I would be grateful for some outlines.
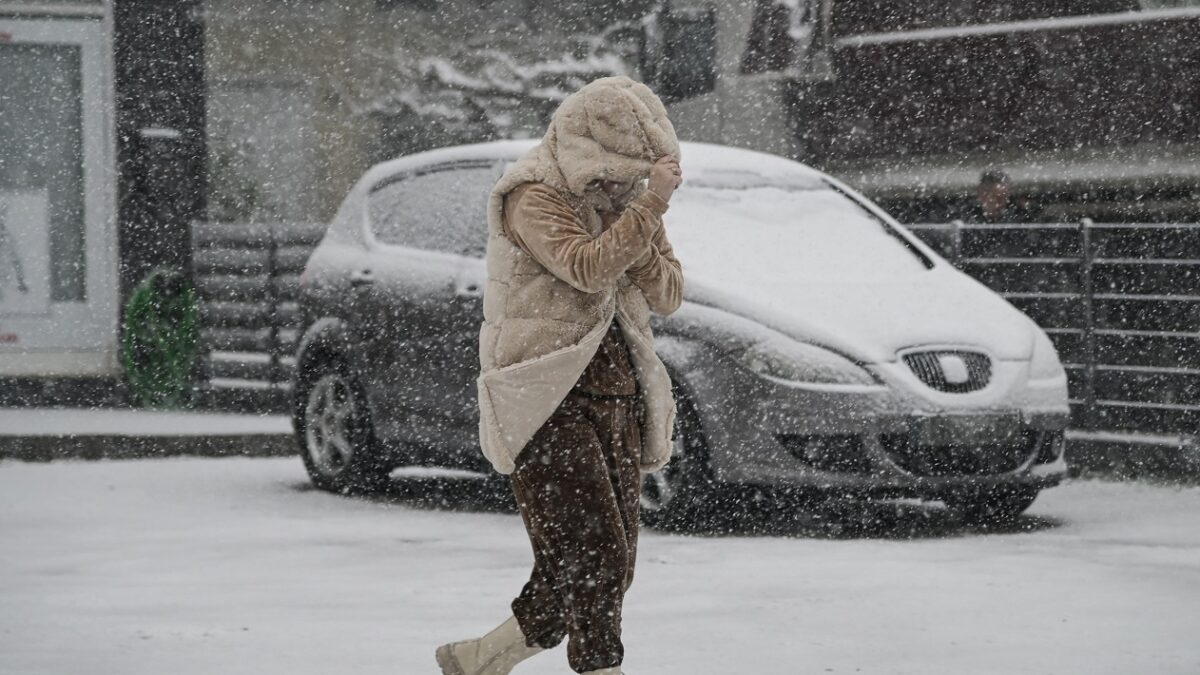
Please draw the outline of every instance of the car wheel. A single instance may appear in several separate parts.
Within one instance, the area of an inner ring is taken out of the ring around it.
[[[648,526],[667,529],[687,529],[704,525],[716,506],[717,486],[708,463],[707,445],[700,428],[698,419],[690,402],[682,396],[677,396],[679,412],[676,418],[671,460],[658,472],[644,474],[640,502],[641,521]]]
[[[298,401],[296,429],[305,466],[314,485],[322,489],[344,493],[376,490],[386,483],[391,469],[384,461],[375,440],[363,391],[342,361],[331,359],[318,364],[304,381],[304,388]]]
[[[1000,489],[981,490],[946,496],[943,500],[947,507],[965,521],[975,524],[995,524],[1012,522],[1033,504],[1038,495],[1037,489],[1021,488],[1004,488]]]

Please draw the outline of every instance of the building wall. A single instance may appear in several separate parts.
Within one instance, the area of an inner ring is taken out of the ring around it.
[[[785,104],[784,80],[776,74],[742,75],[740,68],[757,2],[753,0],[723,0],[716,2],[701,0],[686,0],[673,3],[673,7],[681,9],[715,8],[717,18],[717,72],[716,87],[713,92],[669,105],[673,122],[684,140],[712,142],[753,149],[789,157],[797,157],[797,148],[790,115]]]
[[[327,220],[353,182],[371,163],[441,145],[541,135],[558,101],[590,79],[615,73],[640,78],[639,47],[645,15],[662,7],[656,0],[569,0],[553,3],[530,0],[266,0],[255,4],[232,0],[204,0],[212,193],[209,212],[214,220]],[[717,18],[717,74],[715,91],[668,105],[681,139],[728,144],[799,157],[795,121],[786,102],[788,80],[777,73],[743,75],[740,70],[758,0],[673,0],[671,8],[683,12],[713,8]]]
[[[353,182],[370,164],[398,155],[447,144],[539,135],[558,101],[585,81],[610,73],[635,75],[632,19],[642,16],[650,5],[640,0],[572,1],[552,4],[525,0],[271,0],[247,4],[238,0],[205,0],[211,190],[210,216],[217,220],[328,220]]]

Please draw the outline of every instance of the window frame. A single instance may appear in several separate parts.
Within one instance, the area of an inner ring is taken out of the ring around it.
[[[972,34],[1022,32],[1045,29],[1046,27],[1073,28],[1114,23],[1152,21],[1161,19],[1163,15],[1200,8],[1200,0],[1161,0],[1157,6],[1151,6],[1150,0],[1138,0],[1138,9],[1114,9],[1098,12],[1082,12],[1035,17],[1017,17],[985,19],[975,16],[963,23],[883,28],[877,27],[861,30],[841,30],[836,18],[832,26],[832,38],[838,46],[866,44],[885,42],[918,41],[931,38],[958,37],[966,31]],[[835,17],[838,0],[833,0],[835,7]]]
[[[80,140],[82,255],[82,297],[48,300],[46,311],[0,315],[1,333],[18,336],[15,349],[0,349],[0,375],[10,376],[66,374],[74,376],[111,375],[120,373],[118,333],[121,313],[119,290],[119,241],[118,234],[114,112],[111,58],[112,39],[110,23],[102,11],[57,18],[13,15],[0,16],[0,32],[8,45],[37,45],[78,49],[78,59],[71,66],[79,72]]]
[[[379,191],[401,182],[422,176],[458,170],[485,168],[498,169],[504,160],[497,158],[474,158],[446,161],[412,168],[388,175],[378,180],[369,188],[363,201],[363,236],[369,250],[419,251],[465,257],[477,257],[466,251],[447,251],[440,248],[392,243],[384,240],[377,236],[374,227],[374,221],[371,216],[371,206],[374,195]]]

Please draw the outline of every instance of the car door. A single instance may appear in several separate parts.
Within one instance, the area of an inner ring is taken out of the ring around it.
[[[491,161],[457,169],[450,183],[457,200],[447,200],[443,218],[448,233],[454,233],[453,250],[461,256],[455,282],[454,299],[447,309],[447,319],[452,326],[444,341],[445,358],[439,365],[444,417],[445,460],[449,463],[468,466],[483,462],[478,443],[478,406],[476,380],[479,373],[479,332],[483,320],[482,299],[486,281],[485,254],[487,239],[486,207],[491,188],[500,176],[504,167],[502,163]]]
[[[486,224],[479,220],[488,189],[497,176],[494,161],[458,162],[435,165],[394,175],[376,184],[368,197],[369,249],[364,266],[355,272],[357,313],[355,322],[370,362],[366,378],[373,383],[376,432],[383,438],[407,445],[411,460],[424,463],[459,463],[447,457],[463,455],[462,416],[476,405],[473,393],[468,407],[454,378],[465,368],[460,361],[474,358],[462,343],[471,315],[481,312],[482,287],[463,284],[463,266],[472,246],[471,234],[486,236]],[[477,345],[478,320],[474,327]]]
[[[428,363],[441,357],[439,344],[448,330],[444,309],[452,300],[460,256],[440,251],[431,188],[438,183],[438,171],[407,171],[386,178],[373,185],[367,199],[367,251],[351,270],[353,328],[364,359],[360,366],[373,413],[374,428],[381,439],[417,450],[436,441],[436,433],[423,421],[432,416],[437,404],[429,394],[435,383]]]

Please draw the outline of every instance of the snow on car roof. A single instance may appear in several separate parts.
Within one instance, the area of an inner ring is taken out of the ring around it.
[[[379,163],[367,170],[347,195],[329,227],[327,235],[344,241],[361,242],[361,215],[365,198],[371,187],[392,176],[421,167],[450,162],[472,160],[515,160],[538,143],[541,139],[518,139],[452,146],[420,152]],[[833,180],[824,174],[801,163],[764,152],[715,144],[694,142],[681,142],[682,163],[687,176],[698,177],[710,172],[719,172],[724,180],[739,172],[753,173],[775,179],[806,181]]]
[[[719,169],[723,171],[751,171],[768,175],[781,174],[816,179],[824,174],[799,162],[764,152],[716,144],[695,142],[681,142],[682,164],[685,170]],[[409,155],[375,165],[364,175],[364,183],[371,184],[384,177],[416,167],[446,162],[474,159],[514,160],[538,143],[541,139],[522,139],[497,141],[440,148]]]

